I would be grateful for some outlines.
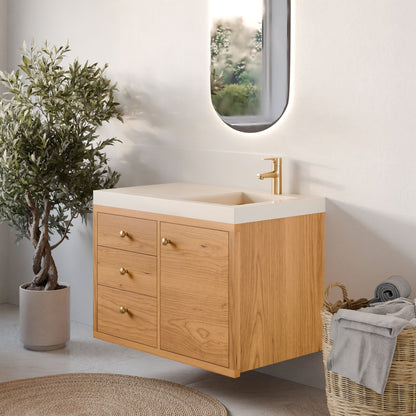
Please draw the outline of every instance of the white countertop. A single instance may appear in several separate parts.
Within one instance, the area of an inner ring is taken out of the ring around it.
[[[94,191],[94,205],[100,205],[183,217],[234,224],[244,223],[303,215],[325,212],[325,197],[307,196],[293,194],[277,195],[262,191],[251,190],[242,188],[224,187],[190,183],[169,183],[164,184],[128,187]],[[255,202],[247,203],[250,199]]]

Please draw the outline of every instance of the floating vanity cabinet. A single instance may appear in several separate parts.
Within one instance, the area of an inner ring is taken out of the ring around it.
[[[289,196],[282,205],[272,206],[262,214],[266,219],[255,218],[253,207],[231,210],[204,211],[209,204],[197,204],[199,218],[192,218],[186,209],[188,205],[176,201],[141,197],[136,200],[134,195],[143,188],[147,191],[155,189],[151,186],[130,188],[107,191],[98,191],[94,196],[94,337],[233,377],[238,377],[242,372],[319,351],[321,347],[320,309],[322,304],[324,277],[324,205],[322,198],[303,199],[294,197],[292,206]],[[267,204],[267,196],[263,196],[262,208]],[[230,217],[221,213],[235,213],[235,217]],[[187,190],[190,184],[180,188]],[[221,199],[229,200],[228,194]]]

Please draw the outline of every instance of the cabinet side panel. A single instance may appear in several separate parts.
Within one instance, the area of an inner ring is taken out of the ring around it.
[[[240,369],[241,348],[240,347],[240,255],[240,236],[239,227],[237,227],[235,231],[229,233],[229,313],[229,367],[235,369]]]
[[[320,311],[322,304],[324,285],[324,214],[309,215],[245,224],[241,225],[241,293],[241,372],[315,352],[321,350],[321,330]]]
[[[98,244],[97,240],[98,226],[98,213],[96,208],[94,205],[93,210],[93,330],[97,332],[97,295],[98,273],[97,265],[98,257],[98,253],[97,248]]]

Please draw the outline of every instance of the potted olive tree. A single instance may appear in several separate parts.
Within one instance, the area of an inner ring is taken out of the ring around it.
[[[65,66],[66,56],[70,50],[69,45],[53,48],[46,43],[40,46],[23,46],[21,63],[18,70],[10,73],[0,72],[0,80],[7,90],[0,102],[0,219],[15,229],[18,239],[28,238],[33,246],[32,282],[20,286],[20,326],[21,340],[27,349],[52,349],[64,346],[69,337],[69,287],[58,283],[58,272],[52,252],[67,239],[74,221],[79,216],[83,221],[91,211],[93,190],[113,187],[119,179],[119,173],[110,170],[104,149],[116,142],[115,138],[101,139],[96,130],[104,123],[115,117],[122,121],[119,105],[114,98],[115,85],[104,75],[107,65],[101,67],[97,64],[80,64],[77,60]]]

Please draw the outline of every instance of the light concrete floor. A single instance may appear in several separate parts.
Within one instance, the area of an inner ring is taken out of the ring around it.
[[[48,352],[36,352],[25,350],[20,343],[18,333],[18,307],[4,304],[0,308],[0,382],[18,379],[64,373],[85,372],[115,373],[163,379],[189,386],[197,389],[216,398],[226,406],[231,416],[329,416],[326,406],[325,391],[287,381],[253,371],[245,373],[238,379],[232,379],[179,363],[95,339],[92,336],[92,328],[86,325],[73,322],[71,326],[71,340],[64,349]]]

